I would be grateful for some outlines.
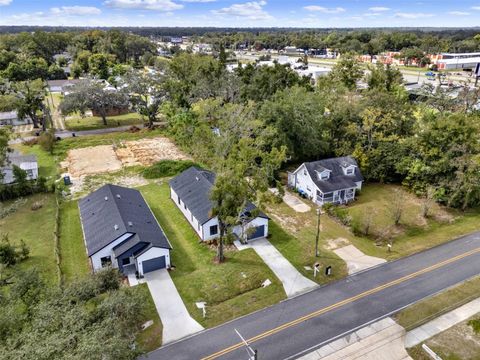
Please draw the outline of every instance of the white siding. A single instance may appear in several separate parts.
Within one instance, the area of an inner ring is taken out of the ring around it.
[[[29,180],[33,180],[38,178],[38,163],[36,162],[23,162],[19,165],[21,169],[26,171],[31,170],[32,172],[32,176],[28,175],[27,179]]]
[[[178,201],[178,197],[173,188],[170,188],[171,192],[171,198],[183,214],[187,220],[191,225],[200,237],[202,238],[201,225],[199,228],[198,220],[194,217],[192,215],[189,209],[185,209],[184,203],[181,198],[180,200],[180,204]]]
[[[201,237],[203,241],[208,241],[216,238],[219,237],[220,231],[219,227],[216,235],[210,235],[210,226],[218,225],[218,219],[219,218],[215,217],[203,224],[202,229],[202,233]]]
[[[312,180],[304,164],[303,164],[295,171],[296,180],[295,184],[291,184],[298,190],[301,190],[305,192],[311,199],[315,197],[317,188],[313,181]]]
[[[102,268],[101,263],[101,258],[111,256],[112,264],[113,267],[117,268],[118,266],[117,262],[113,253],[112,249],[127,239],[133,234],[130,233],[126,233],[109,244],[90,257],[92,264],[94,272]]]
[[[265,226],[265,230],[263,236],[265,238],[268,234],[268,219],[261,217],[256,217],[243,227],[243,230],[241,225],[236,225],[233,229],[233,233],[234,233],[241,238],[244,238],[246,241],[246,236],[243,236],[244,232],[246,232],[249,228],[254,227],[258,227],[263,225]]]
[[[358,181],[357,183],[356,181],[356,189],[361,190],[362,186],[363,181],[362,183],[362,181]]]
[[[166,262],[166,266],[168,269],[171,265],[170,260],[170,251],[169,249],[153,247],[149,249],[149,250],[137,257],[136,262],[137,260],[137,267],[138,271],[141,276],[143,275],[143,263],[144,261],[156,258],[163,256],[165,256]]]

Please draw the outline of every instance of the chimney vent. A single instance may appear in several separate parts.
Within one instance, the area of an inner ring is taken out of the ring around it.
[[[114,226],[115,231],[116,230],[120,229],[119,228],[119,227],[116,223]]]
[[[120,199],[121,198],[120,194],[117,194],[116,197]]]
[[[128,226],[131,227],[133,226],[133,223],[130,221],[128,221]]]
[[[104,199],[106,200],[104,201],[108,201],[108,197],[106,195]]]

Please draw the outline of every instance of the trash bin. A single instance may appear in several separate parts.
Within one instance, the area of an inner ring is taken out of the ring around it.
[[[71,181],[70,176],[64,176],[64,183],[66,186],[71,185]]]

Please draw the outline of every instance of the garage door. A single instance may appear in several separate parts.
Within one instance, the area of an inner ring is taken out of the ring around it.
[[[165,256],[161,256],[161,257],[151,259],[143,261],[143,272],[144,274],[155,270],[161,269],[166,267],[166,261]]]
[[[265,232],[265,225],[261,225],[261,226],[256,227],[254,232],[247,236],[248,240],[257,238],[262,237],[264,236]]]

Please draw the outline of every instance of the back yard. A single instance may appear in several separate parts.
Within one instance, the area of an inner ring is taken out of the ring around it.
[[[57,284],[59,279],[57,270],[54,250],[55,246],[54,236],[55,222],[55,208],[56,210],[55,197],[53,194],[39,194],[14,201],[9,201],[1,204],[0,208],[4,213],[6,209],[10,209],[9,214],[0,220],[0,235],[8,234],[10,242],[15,245],[19,245],[22,239],[30,249],[30,253],[29,258],[14,266],[18,269],[23,269],[36,268],[42,276],[45,282],[52,285]],[[37,207],[38,209],[32,210]]]
[[[192,316],[204,326],[211,327],[245,314],[258,310],[278,302],[286,297],[283,287],[277,278],[252,249],[248,249],[240,252],[232,249],[227,250],[225,263],[219,265],[214,263],[215,249],[199,242],[199,238],[169,197],[169,187],[165,181],[158,184],[151,184],[140,188],[141,191],[164,230],[173,247],[171,255],[172,263],[176,268],[171,273],[172,278],[187,308]],[[200,310],[196,308],[195,302],[207,301],[207,317],[203,320]],[[273,283],[265,289],[261,287],[262,282],[269,278]]]
[[[66,117],[65,122],[66,128],[71,131],[94,130],[92,129],[110,128],[122,126],[133,125],[141,125],[143,122],[141,115],[137,113],[129,113],[121,115],[107,117],[107,125],[104,125],[101,118],[96,116],[87,116],[82,118],[81,116],[76,116]]]

